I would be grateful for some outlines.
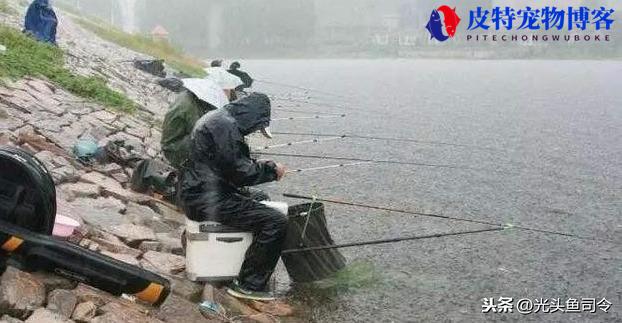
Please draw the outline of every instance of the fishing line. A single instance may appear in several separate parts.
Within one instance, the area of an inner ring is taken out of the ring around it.
[[[373,163],[382,164],[391,164],[428,167],[443,168],[463,170],[471,170],[480,171],[495,172],[503,174],[510,174],[510,173],[488,169],[461,166],[434,164],[411,162],[367,159],[357,158],[338,157],[328,156],[308,155],[296,154],[280,153],[258,152],[252,152],[257,155],[274,156],[286,157],[303,158],[317,159],[330,160],[336,160],[353,161]]]
[[[360,104],[355,102],[345,102],[323,101],[311,98],[305,98],[293,97],[289,96],[287,97],[271,95],[270,94],[269,99],[277,101],[286,101],[294,103],[300,103],[326,107],[342,109],[347,109],[342,105],[349,104]]]
[[[485,150],[496,151],[501,151],[501,150],[493,148],[470,145],[451,143],[436,141],[426,141],[414,139],[402,138],[398,138],[374,136],[368,136],[349,134],[343,134],[344,137],[356,139],[377,140],[400,142],[408,142],[422,144],[439,145],[448,146],[469,148]],[[293,132],[276,132],[276,131],[272,134],[287,135],[314,136],[315,137],[331,137],[340,136],[337,134],[321,134],[315,133]]]
[[[291,146],[312,143],[318,143],[337,140],[345,138],[344,136],[334,136],[336,137],[317,138],[311,139],[313,140],[308,140],[293,142],[264,146],[255,147],[254,149],[257,150],[267,150],[271,149]]]
[[[307,114],[318,115],[328,115],[339,116],[344,114],[338,113],[329,113],[314,111],[305,111],[288,109],[278,108],[272,108],[273,111],[277,111],[295,113]]]
[[[314,92],[327,95],[343,98],[350,99],[354,97],[352,97],[346,96],[342,94],[339,94],[320,90],[309,88],[294,85],[283,83],[264,80],[258,79],[254,79],[254,81],[262,83],[275,85],[285,87],[301,90],[310,92]]]
[[[322,170],[338,168],[354,166],[369,164],[371,164],[374,162],[358,162],[356,163],[340,164],[324,166],[308,168],[301,169],[287,170],[286,172],[287,174],[298,173],[306,172],[311,171]]]
[[[282,251],[282,254],[286,254],[303,252],[307,252],[323,250],[343,248],[359,246],[375,245],[408,241],[429,239],[445,237],[466,235],[483,233],[487,232],[502,231],[506,228],[493,228],[491,229],[485,229],[469,231],[464,231],[439,234],[434,234],[419,236],[398,237],[398,238],[387,239],[357,242],[331,245],[309,247],[297,249],[290,249]]]
[[[370,205],[359,203],[336,200],[316,197],[312,197],[288,193],[284,193],[283,196],[291,198],[309,200],[358,207],[399,213],[413,215],[436,218],[455,221],[489,225],[509,229],[516,229],[547,234],[557,235],[585,240],[604,242],[620,245],[620,243],[612,240],[581,236],[565,232],[539,229],[509,224],[501,224],[483,220],[476,220],[456,217],[452,217],[443,215],[411,211],[379,206]]]
[[[317,115],[306,117],[290,117],[276,118],[270,120],[272,121],[295,120],[300,120],[319,119],[340,118],[345,118],[347,114],[341,114],[339,115]]]
[[[304,100],[288,98],[283,98],[271,96],[270,97],[271,100],[277,100],[286,101],[290,102],[307,104],[312,105],[319,107],[333,108],[345,110],[353,110],[365,112],[369,112],[359,109],[357,109],[349,107],[340,106],[328,103],[321,103]]]

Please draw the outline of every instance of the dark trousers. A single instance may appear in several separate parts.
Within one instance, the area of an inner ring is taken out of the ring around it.
[[[286,235],[288,221],[287,216],[274,209],[268,207],[262,204],[257,203],[254,207],[234,214],[228,214],[222,217],[222,223],[246,231],[250,231],[254,233],[254,240],[247,252],[239,276],[239,282],[244,288],[256,291],[264,291],[280,257]]]

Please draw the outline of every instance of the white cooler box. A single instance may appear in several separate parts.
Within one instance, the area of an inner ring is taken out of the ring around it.
[[[193,281],[212,281],[229,280],[237,277],[245,257],[245,253],[251,244],[253,239],[253,234],[250,232],[242,232],[238,229],[225,226],[215,222],[198,222],[187,220],[186,235],[187,239],[186,254],[186,267],[187,277]]]

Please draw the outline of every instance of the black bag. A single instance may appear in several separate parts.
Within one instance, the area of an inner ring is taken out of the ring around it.
[[[176,78],[166,78],[158,81],[159,85],[172,91],[177,93],[181,92],[184,88],[183,83],[180,79]]]
[[[173,168],[159,161],[150,159],[146,159],[139,162],[134,169],[130,181],[130,186],[132,190],[141,193],[157,193],[163,196],[167,201],[174,202],[176,194],[177,178],[177,173]]]
[[[170,292],[170,284],[165,278],[137,267],[129,265],[109,257],[89,251],[72,244],[54,239],[51,235],[55,223],[56,207],[56,193],[53,181],[43,164],[30,154],[20,149],[0,146],[0,269],[4,269],[7,259],[26,271],[48,271],[101,289],[116,295],[133,294],[139,298],[155,305],[161,304]]]
[[[289,207],[289,222],[287,236],[284,245],[284,250],[320,246],[333,245],[334,242],[327,228],[327,224],[324,212],[324,204],[315,202],[314,203],[304,204]],[[329,249],[316,251],[283,254],[282,258],[289,275],[294,282],[311,282],[327,278],[345,267],[346,263],[345,258],[337,249]]]
[[[100,162],[107,163],[114,163],[123,166],[135,167],[139,162],[143,160],[146,153],[142,145],[134,140],[114,140],[108,142],[104,147],[103,160]]]
[[[166,77],[164,62],[164,60],[134,60],[134,66],[138,69],[159,77]]]

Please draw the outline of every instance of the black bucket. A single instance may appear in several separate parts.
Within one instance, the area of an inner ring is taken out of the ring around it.
[[[284,250],[298,249],[300,248],[333,245],[334,242],[328,230],[323,204],[318,202],[291,206],[289,209],[289,225]],[[289,275],[294,282],[311,282],[321,280],[329,277],[346,266],[346,261],[343,255],[336,249],[322,250],[305,252],[283,253],[282,258]]]
[[[0,147],[0,219],[17,225],[23,228],[42,234],[52,234],[56,213],[56,195],[54,183],[49,173],[40,161],[30,154],[20,149],[9,147]]]

